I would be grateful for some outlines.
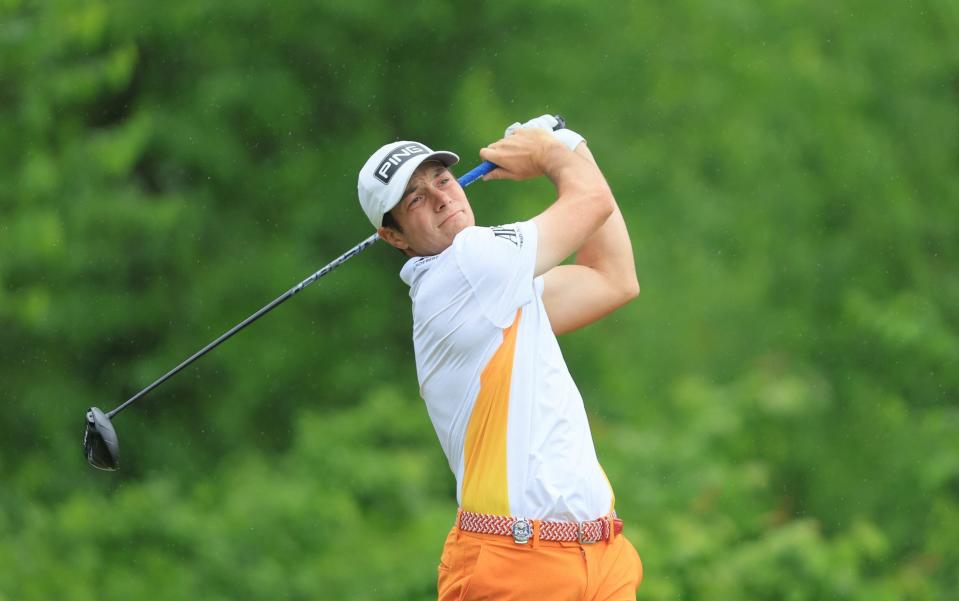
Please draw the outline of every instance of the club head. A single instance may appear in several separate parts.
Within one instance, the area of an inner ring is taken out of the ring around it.
[[[87,461],[94,468],[109,471],[114,471],[118,469],[119,451],[117,435],[109,418],[99,408],[91,407],[86,414],[86,428],[84,436],[84,450]]]

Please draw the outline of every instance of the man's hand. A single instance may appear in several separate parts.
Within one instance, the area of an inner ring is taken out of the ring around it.
[[[555,129],[559,124],[558,119],[552,115],[547,114],[532,119],[522,124],[518,122],[514,123],[507,128],[504,133],[504,139],[521,129],[541,129],[549,132],[566,146],[570,150],[575,150],[578,145],[585,140],[582,135],[568,129]]]
[[[523,180],[546,174],[551,175],[564,161],[568,162],[572,153],[548,131],[537,128],[520,128],[510,135],[480,150],[480,157],[497,165],[496,169],[483,177],[484,181],[500,179]]]

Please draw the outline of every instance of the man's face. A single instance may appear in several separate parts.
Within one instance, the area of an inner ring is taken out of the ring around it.
[[[462,187],[443,164],[435,161],[426,161],[418,167],[411,177],[400,201],[391,212],[402,231],[382,227],[377,230],[383,239],[411,256],[432,256],[440,253],[451,245],[454,237],[465,228],[475,224],[474,215]]]

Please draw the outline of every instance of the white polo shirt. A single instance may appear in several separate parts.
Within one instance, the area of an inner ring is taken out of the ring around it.
[[[596,456],[581,395],[568,371],[542,302],[543,277],[533,278],[538,237],[536,225],[530,221],[501,227],[469,227],[458,234],[450,247],[437,256],[412,258],[401,269],[401,278],[409,285],[413,311],[413,338],[420,392],[457,483],[457,500],[462,510],[527,518],[584,521],[604,516],[613,510],[614,494]]]

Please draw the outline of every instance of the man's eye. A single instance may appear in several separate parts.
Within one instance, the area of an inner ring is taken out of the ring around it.
[[[441,179],[439,183],[441,186],[447,184],[450,180],[450,178],[449,177],[445,177]]]
[[[410,199],[408,206],[412,206],[416,203],[422,199],[422,197],[420,196],[416,196]]]

